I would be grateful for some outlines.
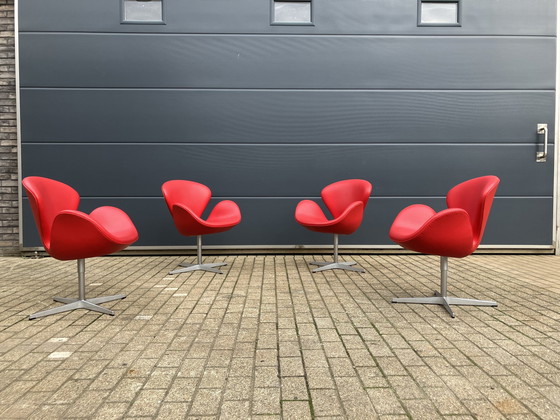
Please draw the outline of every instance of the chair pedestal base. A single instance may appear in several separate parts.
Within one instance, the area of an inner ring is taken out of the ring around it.
[[[440,257],[441,285],[441,292],[434,292],[434,296],[430,297],[395,298],[392,299],[392,303],[426,304],[434,304],[444,306],[452,318],[456,317],[450,306],[451,305],[458,305],[481,306],[496,307],[498,306],[497,302],[493,301],[480,300],[464,298],[460,298],[447,296],[447,283],[448,261],[448,257]]]
[[[433,297],[428,297],[399,298],[393,298],[392,303],[424,304],[434,304],[444,306],[452,318],[456,317],[450,306],[451,305],[459,305],[482,306],[497,307],[497,302],[481,300],[462,298],[443,296],[439,292],[435,292]]]
[[[29,320],[60,313],[77,309],[84,309],[114,316],[114,312],[108,309],[98,305],[98,303],[103,303],[115,300],[124,299],[126,295],[116,295],[112,296],[102,297],[85,300],[70,298],[53,297],[54,302],[67,303],[62,306],[38,312],[29,316]]]
[[[65,305],[35,313],[29,316],[29,320],[78,309],[84,309],[114,316],[114,312],[108,309],[98,305],[99,304],[115,300],[123,299],[127,296],[122,294],[117,295],[87,299],[85,297],[85,259],[77,259],[78,279],[78,299],[72,298],[54,297],[53,300],[61,303],[65,303]]]
[[[212,272],[220,274],[223,274],[223,272],[213,267],[218,267],[227,265],[227,263],[217,263],[199,264],[195,264],[181,263],[180,266],[185,268],[180,268],[169,272],[170,275],[174,274],[178,274],[186,272],[201,270],[206,271]]]
[[[214,263],[202,264],[202,236],[198,234],[197,239],[197,264],[181,263],[179,265],[184,268],[175,269],[167,274],[171,275],[187,272],[200,270],[222,274],[224,273],[214,267],[218,267],[227,265],[227,263],[219,262],[221,263]]]
[[[333,246],[334,250],[334,262],[319,262],[315,261],[310,263],[312,265],[317,265],[321,267],[312,270],[313,274],[314,273],[327,270],[336,269],[340,269],[344,270],[357,272],[364,273],[365,271],[364,269],[357,267],[351,267],[357,263],[355,262],[339,262],[338,257],[338,234],[334,234],[334,242]]]
[[[317,262],[316,261],[309,263],[312,265],[316,265],[321,267],[312,270],[313,274],[314,273],[326,270],[335,269],[339,269],[358,272],[364,273],[365,271],[364,269],[357,267],[351,267],[357,263],[355,262]]]

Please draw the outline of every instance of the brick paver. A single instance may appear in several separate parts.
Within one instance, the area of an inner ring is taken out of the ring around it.
[[[224,257],[228,264],[223,275],[198,272],[167,275],[185,257],[104,257],[86,261],[87,296],[92,297],[125,292],[127,299],[105,304],[116,312],[115,318],[81,310],[30,321],[26,315],[56,305],[50,297],[77,295],[76,264],[52,259],[0,258],[0,419],[51,419],[64,418],[117,419],[468,419],[560,419],[560,257],[541,255],[478,255],[450,261],[449,290],[452,295],[498,301],[498,308],[454,306],[457,318],[451,319],[441,306],[390,304],[391,297],[429,295],[439,286],[437,256],[399,255],[352,255],[367,273],[332,271],[311,274],[306,262],[322,256],[278,255]]]

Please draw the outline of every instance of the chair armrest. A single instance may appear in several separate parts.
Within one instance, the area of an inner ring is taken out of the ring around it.
[[[203,220],[190,209],[186,206],[180,203],[174,203],[171,208],[171,212],[174,223],[177,229],[182,235],[189,236],[195,236],[203,233],[198,233],[200,229],[203,224]]]
[[[364,203],[361,201],[356,201],[349,205],[345,211],[338,217],[332,221],[333,230],[336,229],[336,233],[341,234],[350,234],[357,230],[361,223],[363,219],[364,209]]]
[[[303,200],[298,203],[295,210],[295,218],[298,223],[304,226],[309,227],[323,225],[329,222],[320,206],[316,202],[309,200]]]
[[[400,211],[393,222],[389,232],[389,237],[395,242],[407,241],[412,236],[416,235],[418,230],[432,217],[437,213],[431,207],[421,204],[415,204],[410,206],[409,206]]]
[[[96,209],[88,215],[94,220],[95,220],[114,242],[126,244],[125,243],[130,244],[138,240],[138,233],[133,223],[127,214],[118,208],[110,206],[104,206]]]
[[[239,208],[237,204],[230,200],[224,200],[219,202],[218,202],[209,215],[205,223],[208,226],[212,226],[217,228],[221,227],[228,228],[235,226],[241,222],[241,213]]]

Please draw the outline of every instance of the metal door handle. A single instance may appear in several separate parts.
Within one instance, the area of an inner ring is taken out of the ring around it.
[[[536,162],[546,162],[547,158],[548,138],[548,124],[537,124],[537,134],[542,135],[544,135],[544,142],[543,151],[541,152],[537,152],[536,157]]]

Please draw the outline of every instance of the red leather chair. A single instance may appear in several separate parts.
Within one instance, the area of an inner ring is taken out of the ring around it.
[[[362,222],[363,214],[372,190],[372,185],[367,181],[359,179],[350,179],[336,182],[325,187],[321,192],[322,200],[334,218],[328,220],[318,204],[310,200],[304,200],[298,203],[295,212],[295,219],[301,225],[313,231],[324,233],[330,233],[334,235],[334,262],[312,262],[309,264],[321,266],[311,271],[316,272],[332,269],[340,269],[360,272],[364,272],[362,268],[352,267],[356,262],[338,262],[338,234],[347,234],[355,232]]]
[[[447,283],[448,257],[462,258],[471,254],[475,251],[481,242],[494,197],[500,181],[496,176],[484,176],[463,182],[450,190],[447,195],[447,209],[436,213],[433,209],[427,206],[418,204],[407,207],[398,214],[391,227],[389,235],[392,240],[406,249],[423,253],[440,256],[441,284],[440,292],[435,292],[434,297],[406,298],[394,298],[392,303],[407,303],[436,304],[444,306],[452,317],[455,317],[450,305],[497,306],[497,302],[451,297],[447,295]]]
[[[227,265],[226,263],[216,263],[202,264],[202,235],[227,231],[241,222],[241,214],[238,205],[229,199],[218,202],[205,221],[201,217],[211,198],[211,190],[206,186],[196,182],[184,180],[172,180],[164,183],[162,187],[163,196],[178,231],[184,236],[197,236],[197,264],[180,263],[183,268],[174,270],[168,274],[176,274],[190,271],[201,270],[223,274],[216,267]]]
[[[23,179],[23,185],[27,193],[37,227],[45,250],[54,258],[61,260],[77,260],[78,272],[78,299],[54,297],[55,301],[65,303],[65,305],[33,314],[28,318],[33,319],[76,309],[86,309],[114,316],[114,312],[98,305],[102,303],[125,298],[125,294],[89,299],[85,299],[85,258],[107,255],[122,250],[138,239],[137,230],[127,215],[122,211],[114,207],[104,206],[96,209],[88,215],[77,210],[80,199],[79,194],[71,187],[58,181],[41,177],[32,176]]]

